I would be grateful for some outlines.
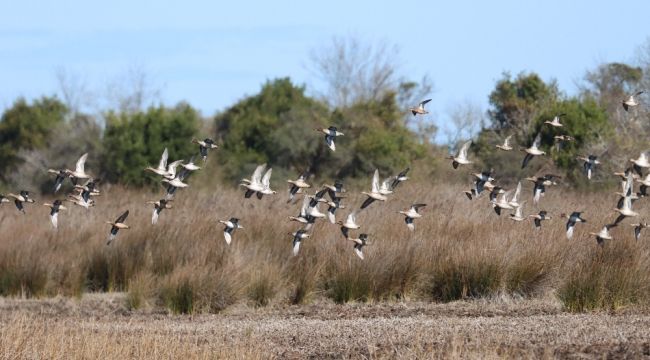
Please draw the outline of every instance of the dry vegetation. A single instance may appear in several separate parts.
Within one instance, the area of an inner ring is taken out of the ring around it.
[[[174,202],[174,209],[163,211],[158,226],[150,225],[151,208],[144,203],[156,196],[114,187],[105,189],[96,207],[88,211],[78,208],[60,214],[60,230],[54,231],[48,222],[46,207],[30,206],[25,217],[7,204],[2,207],[2,240],[0,244],[0,294],[7,296],[42,297],[59,295],[78,296],[87,292],[127,291],[131,308],[165,307],[175,313],[215,313],[241,302],[256,306],[272,304],[301,304],[326,297],[337,303],[421,300],[440,302],[505,295],[516,298],[557,297],[569,311],[614,309],[633,304],[645,305],[649,299],[650,255],[644,234],[639,242],[634,240],[628,221],[612,230],[615,240],[600,248],[588,235],[614,216],[603,202],[602,195],[577,194],[558,187],[551,188],[540,205],[555,217],[545,223],[541,231],[535,231],[531,221],[519,223],[511,221],[505,214],[498,218],[485,198],[475,201],[467,200],[456,185],[406,182],[386,204],[374,204],[357,216],[363,231],[369,233],[372,243],[365,249],[366,261],[359,260],[336,226],[324,221],[316,224],[313,237],[304,241],[299,256],[291,256],[291,236],[286,234],[299,226],[286,218],[297,213],[300,204],[287,205],[283,196],[244,200],[241,192],[224,189],[212,194],[187,190]],[[413,234],[409,232],[397,210],[408,206],[412,201],[429,203]],[[127,222],[133,229],[120,231],[116,243],[105,246],[109,226],[103,223],[126,209],[132,212]],[[569,241],[564,237],[564,221],[558,214],[582,209],[588,224],[578,224],[575,237]],[[232,246],[226,246],[218,219],[225,219],[237,216],[245,229],[236,232]],[[363,199],[352,194],[339,218]],[[616,195],[606,196],[608,202],[614,203]],[[526,213],[538,211],[527,204]]]
[[[576,353],[646,354],[648,345],[646,306],[650,297],[650,255],[645,234],[635,242],[629,220],[611,232],[616,239],[601,247],[587,235],[615,216],[604,203],[614,203],[616,195],[578,194],[562,187],[552,187],[540,205],[555,217],[536,232],[531,221],[519,223],[495,214],[485,198],[469,202],[455,185],[406,182],[386,204],[375,204],[358,215],[358,220],[373,242],[365,249],[366,260],[359,260],[336,226],[324,221],[316,224],[313,237],[304,241],[299,256],[291,256],[291,238],[287,233],[298,228],[286,218],[297,213],[300,204],[288,205],[284,196],[244,200],[242,193],[222,188],[213,194],[187,189],[174,202],[174,209],[164,211],[157,226],[150,225],[151,208],[144,203],[158,195],[107,186],[91,211],[78,208],[60,214],[58,232],[50,227],[45,206],[32,205],[24,216],[7,203],[2,208],[0,252],[0,294],[25,300],[5,300],[0,307],[2,354],[3,358],[85,358],[96,357],[125,358],[192,357],[196,358],[343,357],[363,355],[367,357],[560,357]],[[397,211],[415,201],[428,204],[413,234],[408,231]],[[131,230],[122,230],[112,246],[105,246],[109,226],[103,223],[129,208]],[[565,224],[559,213],[582,209],[588,224],[578,224],[573,241],[565,239]],[[217,220],[237,216],[245,229],[235,233],[232,245],[227,247]],[[363,200],[355,189],[338,216],[342,217]],[[587,315],[569,315],[567,312],[595,312]],[[528,204],[525,213],[539,211]],[[639,201],[639,211],[644,214],[644,201]],[[616,311],[612,316],[597,310]],[[528,188],[523,199],[531,197]]]

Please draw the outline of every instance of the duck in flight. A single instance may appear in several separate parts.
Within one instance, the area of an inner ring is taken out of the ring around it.
[[[567,239],[571,239],[573,235],[576,223],[583,222],[581,223],[586,223],[587,221],[581,217],[581,212],[573,212],[569,215],[563,214],[561,214],[561,217],[569,219],[568,220],[566,226],[566,233]]]
[[[510,219],[516,221],[523,221],[527,218],[523,216],[523,207],[525,203],[525,201],[515,207],[515,214],[510,214]]]
[[[113,222],[107,221],[106,223],[111,225],[111,228],[108,240],[106,245],[110,245],[115,238],[117,234],[120,229],[130,229],[130,227],[124,223],[129,214],[129,210],[127,210],[122,214]]]
[[[459,165],[467,165],[472,163],[472,161],[469,161],[467,157],[467,153],[469,148],[472,143],[472,140],[469,140],[462,145],[458,152],[456,156],[450,156],[447,158],[452,160],[452,168],[457,169]]]
[[[240,185],[247,189],[245,193],[245,198],[250,198],[254,194],[263,190],[262,179],[262,174],[266,168],[266,163],[258,165],[254,171],[252,175],[251,179],[245,179],[247,178],[242,179]]]
[[[563,124],[560,123],[560,118],[566,115],[565,113],[562,113],[555,116],[554,117],[551,121],[545,121],[544,123],[549,125],[553,127],[563,127]]]
[[[223,231],[225,242],[226,240],[227,245],[230,245],[234,231],[237,229],[244,229],[242,228],[244,227],[239,224],[239,219],[234,217],[232,217],[228,220],[219,220],[219,222],[225,225],[225,227]]]
[[[310,173],[307,171],[301,173],[297,180],[286,180],[290,184],[289,189],[289,198],[287,202],[288,203],[292,201],[297,193],[302,189],[306,189],[312,186],[306,181],[309,177]]]
[[[367,199],[363,203],[361,206],[361,209],[365,209],[376,200],[382,201],[386,201],[387,199],[386,195],[382,194],[380,190],[379,178],[379,174],[378,169],[376,169],[372,178],[371,191],[369,192],[362,192],[362,194],[367,195]]]
[[[73,185],[77,185],[79,179],[88,179],[92,177],[85,172],[85,164],[88,154],[89,153],[84,153],[78,160],[75,167],[74,171],[67,169],[65,171],[67,175],[71,178]]]
[[[415,116],[418,114],[422,115],[427,114],[428,114],[428,111],[425,110],[425,105],[433,99],[427,99],[420,102],[417,107],[410,108],[409,111],[411,111],[414,117]]]
[[[501,150],[504,151],[510,151],[514,148],[510,145],[510,140],[512,137],[512,135],[508,135],[504,140],[503,144],[498,144],[497,143],[496,148]]]
[[[525,168],[530,161],[533,157],[538,156],[545,155],[545,152],[539,149],[539,148],[541,144],[541,133],[538,133],[530,147],[525,149],[522,149],[526,154],[523,160],[521,169]]]
[[[158,201],[148,201],[147,203],[155,206],[152,215],[152,225],[153,225],[157,224],[160,213],[165,209],[171,209],[173,205],[169,204],[169,203],[174,200],[161,199]]]
[[[355,253],[359,258],[363,260],[364,259],[363,248],[363,247],[367,245],[367,241],[368,235],[364,233],[363,233],[359,235],[359,238],[348,238],[348,240],[353,242],[355,243],[353,248]]]
[[[310,233],[309,235],[306,230],[302,229],[300,229],[293,233],[288,233],[293,236],[293,244],[292,248],[293,256],[297,256],[299,252],[301,242],[305,239],[310,237]]]
[[[57,193],[60,189],[64,181],[68,176],[68,173],[64,170],[60,170],[50,169],[49,168],[48,173],[55,174],[54,187],[54,193]]]
[[[598,160],[598,156],[594,155],[589,155],[586,157],[580,156],[576,159],[583,161],[583,168],[589,180],[592,178],[592,174],[595,167],[595,166],[600,164],[600,161]]]
[[[336,127],[334,126],[330,126],[327,128],[316,128],[315,131],[321,132],[325,134],[325,140],[328,147],[331,151],[335,151],[336,149],[335,143],[334,141],[336,137],[345,135],[344,134],[344,133],[338,131]]]
[[[641,234],[641,230],[650,226],[647,222],[640,222],[635,224],[631,224],[629,225],[634,226],[634,234],[635,240],[639,240]]]
[[[192,143],[198,144],[199,146],[199,153],[201,156],[204,162],[207,160],[208,152],[209,150],[218,148],[218,145],[216,145],[214,140],[210,138],[205,138],[204,140],[192,139]]]
[[[635,98],[644,93],[644,91],[637,91],[637,92],[631,95],[626,99],[622,101],[622,105],[624,109],[627,113],[630,107],[634,107],[639,105],[639,101]]]
[[[327,202],[328,207],[327,214],[330,223],[334,224],[336,223],[336,219],[335,214],[336,210],[345,208],[345,206],[341,204],[342,197],[335,197],[334,200],[331,200]]]
[[[393,181],[390,187],[393,191],[401,182],[403,182],[409,179],[407,176],[408,171],[409,173],[410,168],[406,168],[396,176],[393,179]]]
[[[196,171],[201,169],[201,167],[196,165],[195,162],[195,155],[193,155],[188,162],[183,163],[182,161],[180,164],[181,166],[187,170],[192,171]]]
[[[345,238],[349,238],[349,230],[356,230],[360,228],[360,227],[356,222],[356,211],[352,211],[347,217],[345,221],[346,222],[340,221],[338,221],[337,224],[342,225],[340,229],[342,233]]]
[[[334,185],[332,185],[324,184],[323,187],[327,189],[331,200],[334,201],[336,197],[341,197],[342,195],[341,194],[346,192],[347,191],[343,188],[343,184],[342,180],[338,179],[334,181]]]
[[[552,219],[551,218],[545,210],[542,210],[537,214],[528,215],[533,219],[533,221],[536,229],[541,229],[542,221],[548,220]]]
[[[420,218],[423,216],[419,213],[419,209],[426,207],[428,205],[421,203],[413,204],[410,208],[406,210],[398,211],[398,213],[405,216],[405,222],[407,226],[410,231],[414,231],[415,228],[414,223],[414,219]]]
[[[630,159],[630,162],[634,163],[633,164],[633,170],[641,177],[643,177],[642,168],[650,168],[650,162],[648,162],[647,152],[641,152],[638,158],[636,159]]]
[[[162,176],[169,175],[167,168],[168,154],[168,150],[169,149],[165,148],[162,154],[158,165],[156,168],[150,167],[145,168],[145,171],[150,171],[158,175]]]
[[[50,212],[50,219],[53,226],[56,230],[58,227],[58,217],[59,211],[63,210],[67,210],[67,209],[63,204],[62,206],[62,201],[57,199],[52,204],[48,203],[43,204],[43,205],[48,207],[51,209]]]
[[[18,195],[11,193],[8,194],[8,197],[10,197],[14,199],[14,203],[17,209],[23,213],[24,214],[26,213],[23,204],[26,203],[34,203],[35,201],[31,198],[30,197],[29,192],[25,190],[21,190]]]
[[[598,245],[604,245],[604,241],[607,240],[611,240],[613,239],[609,232],[609,229],[616,226],[616,225],[612,224],[608,224],[603,227],[599,233],[596,233],[590,232],[590,235],[595,236],[597,241]]]

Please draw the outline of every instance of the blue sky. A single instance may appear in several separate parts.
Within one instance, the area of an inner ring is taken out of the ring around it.
[[[184,99],[209,116],[247,95],[256,93],[265,80],[288,75],[312,91],[320,85],[306,67],[311,50],[321,48],[335,36],[354,35],[369,41],[384,40],[399,46],[402,75],[417,80],[427,73],[435,84],[431,118],[441,125],[449,108],[466,100],[487,108],[487,96],[502,72],[536,71],[545,79],[556,78],[562,90],[571,93],[586,70],[606,61],[632,61],[636,50],[650,35],[647,25],[650,2],[632,0],[624,2],[598,1],[402,1],[398,2],[346,1],[311,2],[305,1],[242,2],[196,1],[171,2],[159,1],[0,1],[0,107],[6,108],[19,96],[30,98],[57,92],[56,68],[61,68],[83,80],[98,96],[106,86],[134,66],[142,68],[161,91],[162,101],[171,104]]]

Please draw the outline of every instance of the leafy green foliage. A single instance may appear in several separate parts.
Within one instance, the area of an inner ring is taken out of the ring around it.
[[[259,94],[244,99],[215,118],[217,136],[224,142],[219,159],[229,180],[235,181],[248,174],[256,164],[266,162],[284,172],[294,172],[307,169],[324,177],[365,176],[376,168],[393,171],[408,164],[411,160],[424,155],[424,147],[418,144],[415,135],[403,125],[402,114],[396,103],[396,95],[391,92],[379,101],[370,100],[330,112],[324,104],[305,95],[305,87],[295,86],[287,77],[267,82]],[[335,126],[346,135],[336,139],[337,151],[332,153],[326,146],[321,133],[314,132],[314,128],[324,128],[331,125]]]
[[[583,177],[576,156],[593,154],[598,156],[606,149],[600,148],[598,153],[591,152],[611,138],[613,131],[606,112],[594,99],[587,97],[581,98],[561,96],[555,83],[546,84],[535,73],[518,75],[513,81],[507,74],[499,81],[490,96],[492,108],[489,112],[493,125],[492,129],[484,129],[479,135],[474,148],[486,167],[496,169],[501,177],[521,178],[524,174],[520,167],[523,156],[517,149],[529,146],[539,132],[543,135],[541,147],[546,153],[545,161],[552,160],[555,167],[566,170],[571,180],[576,180]],[[515,150],[507,153],[496,149],[495,145],[501,143],[505,137],[512,134],[511,143]],[[559,114],[566,114],[560,118],[564,127],[556,128],[544,123]],[[570,135],[575,141],[561,142],[557,148],[555,135]]]
[[[173,108],[166,108],[161,106],[149,108],[146,112],[116,114],[112,112],[107,115],[107,124],[103,140],[104,149],[103,160],[103,173],[108,181],[125,183],[130,185],[141,186],[152,182],[153,178],[144,176],[143,169],[148,166],[156,167],[164,148],[168,148],[170,161],[178,159],[188,159],[193,154],[197,153],[197,147],[189,141],[197,135],[199,123],[199,116],[193,108],[186,104],[180,104]]]
[[[15,168],[23,162],[19,154],[21,150],[30,150],[42,148],[48,145],[50,132],[58,125],[63,123],[67,110],[64,104],[55,98],[43,97],[28,104],[24,98],[17,99],[12,107],[6,110],[3,114],[0,123],[0,172],[3,182],[7,180],[6,174]]]

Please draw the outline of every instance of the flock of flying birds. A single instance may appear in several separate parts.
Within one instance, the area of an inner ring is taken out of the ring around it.
[[[618,214],[612,223],[605,224],[599,233],[589,233],[595,237],[599,245],[603,245],[605,240],[613,240],[609,230],[617,226],[627,217],[636,218],[640,214],[632,209],[633,202],[649,195],[647,191],[650,186],[650,172],[644,176],[643,170],[650,168],[647,152],[642,152],[637,159],[630,159],[631,165],[622,172],[615,172],[622,180],[622,192],[617,192],[619,199],[613,211]],[[542,221],[552,219],[546,209],[527,216],[523,216],[523,207],[526,201],[519,202],[523,184],[519,181],[513,194],[499,186],[494,185],[495,180],[492,176],[492,170],[474,174],[475,179],[472,188],[463,193],[471,200],[479,196],[485,191],[489,193],[489,200],[496,214],[500,216],[503,209],[515,211],[509,217],[515,221],[523,221],[531,217],[536,228],[541,229]],[[557,184],[559,176],[551,174],[546,174],[542,176],[528,177],[524,179],[533,183],[533,204],[539,204],[541,197],[546,193],[546,188]],[[541,143],[541,133],[538,133],[530,146],[520,150],[525,153],[521,168],[525,168],[535,157],[547,155],[540,149]],[[463,165],[473,164],[468,158],[468,150],[473,141],[469,140],[463,144],[456,155],[450,157],[454,170]],[[560,217],[567,218],[566,235],[568,239],[572,238],[576,224],[587,222],[582,216],[582,211],[574,211],[570,214],[561,213]],[[595,170],[596,166],[602,164],[596,155],[591,154],[587,156],[578,156],[577,160],[582,161],[585,175],[590,181]],[[639,90],[622,101],[622,105],[625,111],[640,104],[637,97],[644,92]],[[560,151],[562,143],[575,140],[570,134],[556,134],[554,138],[556,149]],[[559,114],[549,121],[545,121],[543,125],[558,129],[564,128],[561,119],[566,114]],[[634,227],[634,236],[638,241],[642,229],[649,227],[647,221],[629,224]],[[511,135],[504,139],[503,144],[496,144],[496,148],[502,151],[512,151],[513,147],[510,143]],[[638,192],[634,192],[634,182],[641,184]]]
[[[300,223],[301,227],[291,234],[293,255],[297,256],[302,241],[312,236],[311,230],[316,221],[326,218],[331,224],[338,224],[345,239],[353,242],[353,250],[359,258],[364,259],[363,249],[368,243],[368,233],[360,233],[356,237],[351,234],[361,228],[356,219],[357,213],[377,201],[385,202],[401,182],[408,180],[407,174],[411,169],[407,168],[398,174],[380,181],[379,172],[375,170],[369,192],[361,192],[367,197],[360,207],[348,213],[345,220],[336,221],[336,210],[346,208],[342,203],[346,191],[341,180],[336,180],[333,185],[325,184],[312,195],[307,193],[312,186],[307,182],[311,174],[306,170],[295,180],[289,180],[288,203],[296,202],[296,194],[304,193],[299,214],[288,219]],[[612,239],[609,230],[618,225],[627,217],[638,217],[638,213],[632,210],[633,202],[648,195],[647,190],[650,186],[650,172],[644,176],[642,171],[650,167],[647,153],[641,153],[638,159],[631,159],[632,165],[621,173],[614,173],[622,178],[622,192],[618,194],[620,198],[614,211],[619,214],[612,223],[605,225],[599,233],[591,233],[599,244]],[[475,173],[472,188],[464,192],[471,201],[485,192],[489,194],[489,202],[498,216],[504,210],[515,210],[509,217],[516,222],[532,218],[535,228],[540,229],[543,221],[552,219],[546,210],[524,217],[523,208],[526,201],[519,202],[523,183],[518,183],[514,194],[494,184],[492,170]],[[195,155],[188,161],[178,160],[168,164],[168,152],[166,147],[157,166],[143,169],[161,177],[161,182],[166,183],[166,190],[163,199],[147,202],[153,206],[152,225],[156,224],[162,211],[171,207],[176,190],[188,187],[187,178],[192,172],[202,169],[195,162]],[[74,169],[49,169],[48,173],[55,175],[54,194],[59,191],[65,180],[69,177],[74,190],[63,200],[87,209],[96,205],[93,197],[100,195],[98,180],[85,172],[86,153],[79,158]],[[245,188],[244,197],[248,199],[255,195],[258,199],[278,193],[270,188],[272,169],[264,164],[257,166],[250,179],[242,179],[240,185]],[[548,187],[556,184],[559,176],[547,174],[539,177],[529,177],[524,180],[533,182],[533,202],[537,205]],[[35,203],[25,189],[16,194],[0,195],[0,205],[13,199],[16,208],[24,214],[24,203]],[[398,213],[404,216],[406,227],[411,231],[415,230],[414,220],[422,217],[420,210],[427,204],[416,203]],[[538,134],[530,146],[520,151],[525,152],[522,169],[535,157],[544,156],[545,152],[540,150],[542,134]],[[474,163],[468,159],[468,150],[473,141],[469,140],[462,145],[456,155],[449,157],[454,169]],[[107,244],[111,244],[120,230],[130,228],[125,222],[129,214],[127,210],[114,221],[105,221],[111,226]],[[224,225],[224,239],[229,246],[235,231],[243,228],[238,218],[234,217],[218,221]],[[314,130],[325,134],[325,143],[331,151],[336,151],[335,138],[345,135],[333,126]],[[568,219],[566,226],[566,236],[570,239],[573,235],[575,224],[586,221],[578,210],[561,216]],[[587,178],[591,179],[596,166],[601,163],[595,154],[577,158],[582,161]],[[61,199],[44,205],[50,208],[51,226],[58,228],[58,212],[67,210]],[[199,147],[199,154],[205,163],[209,151],[218,147],[212,139],[207,138],[203,140],[192,139]],[[625,111],[640,104],[636,98],[644,91],[640,91],[621,101]],[[426,99],[410,110],[414,116],[428,114],[424,106],[432,99]],[[561,118],[565,114],[559,114],[544,124],[557,129],[562,128]],[[650,226],[645,222],[634,223],[634,235],[637,240],[642,229]],[[495,147],[502,151],[512,151],[509,135],[503,142]],[[574,140],[569,134],[559,134],[554,137],[556,144]],[[639,193],[634,192],[634,182],[641,184]],[[319,204],[327,204],[327,211],[321,212]]]

